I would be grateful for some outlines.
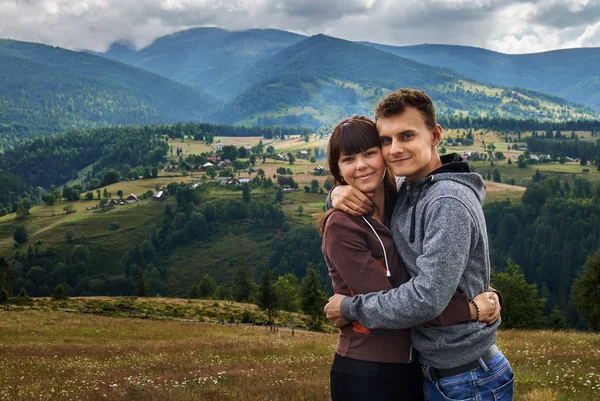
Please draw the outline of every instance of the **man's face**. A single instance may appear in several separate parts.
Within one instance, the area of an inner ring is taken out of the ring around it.
[[[416,108],[408,107],[403,113],[386,118],[379,118],[376,123],[382,147],[382,155],[387,165],[396,176],[404,176],[408,182],[423,178],[436,169],[441,165],[436,147],[441,140],[442,130],[438,124],[433,130],[427,126],[421,113]]]

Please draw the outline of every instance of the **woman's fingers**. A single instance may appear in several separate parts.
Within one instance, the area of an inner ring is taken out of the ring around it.
[[[477,305],[479,310],[479,321],[486,321],[493,316],[494,311],[496,307],[496,303],[494,299],[490,295],[490,293],[483,293],[478,295],[473,299]]]

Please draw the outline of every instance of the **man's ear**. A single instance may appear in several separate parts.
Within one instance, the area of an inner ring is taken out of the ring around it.
[[[443,130],[441,126],[437,123],[436,125],[432,131],[433,138],[432,143],[433,146],[438,146],[441,142],[443,134]]]

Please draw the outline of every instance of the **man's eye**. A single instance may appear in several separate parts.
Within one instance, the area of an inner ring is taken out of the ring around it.
[[[382,143],[380,144],[388,144],[390,143],[390,139],[388,138],[381,138],[380,142]]]

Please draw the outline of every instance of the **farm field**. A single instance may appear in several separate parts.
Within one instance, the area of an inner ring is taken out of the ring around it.
[[[295,330],[294,336],[288,328],[273,332],[258,327],[192,322],[147,320],[67,313],[59,311],[21,310],[17,311],[0,311],[0,330],[2,337],[0,348],[0,399],[19,401],[30,400],[241,400],[328,400],[329,368],[337,339],[336,335]],[[569,331],[518,331],[508,330],[499,332],[498,344],[512,364],[516,377],[516,400],[535,401],[600,400],[600,335]]]

